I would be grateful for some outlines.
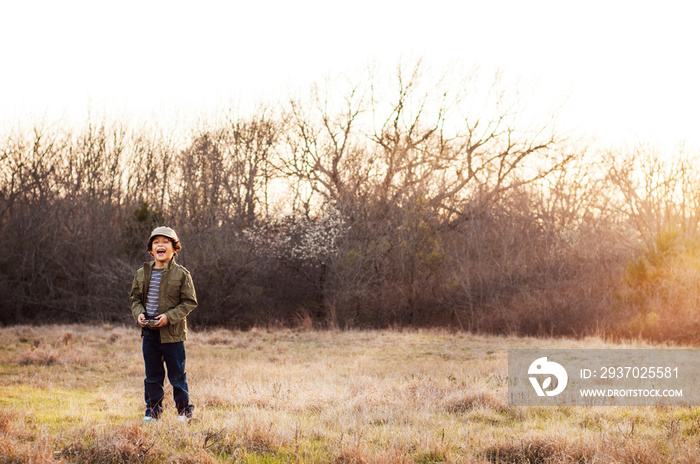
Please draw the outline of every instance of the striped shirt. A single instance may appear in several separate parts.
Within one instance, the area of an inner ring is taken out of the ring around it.
[[[146,311],[148,319],[154,319],[158,314],[159,290],[163,269],[153,269],[149,285],[146,301]]]

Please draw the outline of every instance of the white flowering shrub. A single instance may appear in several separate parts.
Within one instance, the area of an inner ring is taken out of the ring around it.
[[[263,254],[269,258],[273,258],[288,262],[314,266],[326,263],[338,253],[338,241],[346,232],[346,223],[337,212],[333,211],[314,219],[303,217],[290,217],[283,221],[270,224],[257,225],[247,229],[243,233],[244,237],[248,240],[257,255]]]

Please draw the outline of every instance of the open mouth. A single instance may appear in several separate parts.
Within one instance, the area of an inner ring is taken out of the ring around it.
[[[157,256],[162,257],[164,257],[166,253],[165,249],[157,249],[156,252]]]

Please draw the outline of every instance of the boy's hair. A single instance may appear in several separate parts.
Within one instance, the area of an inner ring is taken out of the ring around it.
[[[183,248],[176,233],[172,228],[168,227],[161,226],[154,229],[151,234],[147,243],[147,250],[150,254],[152,250],[152,245],[154,240],[157,236],[161,236],[165,237],[169,239],[173,245],[173,248],[175,252],[174,256],[177,256],[177,252]]]

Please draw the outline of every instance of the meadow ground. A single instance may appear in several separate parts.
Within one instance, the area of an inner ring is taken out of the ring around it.
[[[507,349],[512,348],[589,348],[650,346],[643,343],[613,344],[597,338],[578,340],[502,337],[431,331],[328,331],[254,330],[246,332],[212,331],[191,333],[188,349],[188,378],[197,421],[187,425],[178,422],[168,386],[165,417],[155,425],[142,424],[143,367],[138,328],[95,326],[10,327],[0,329],[0,462],[103,462],[390,463],[559,463],[629,463],[700,462],[700,408],[623,407],[510,407],[507,402]]]

